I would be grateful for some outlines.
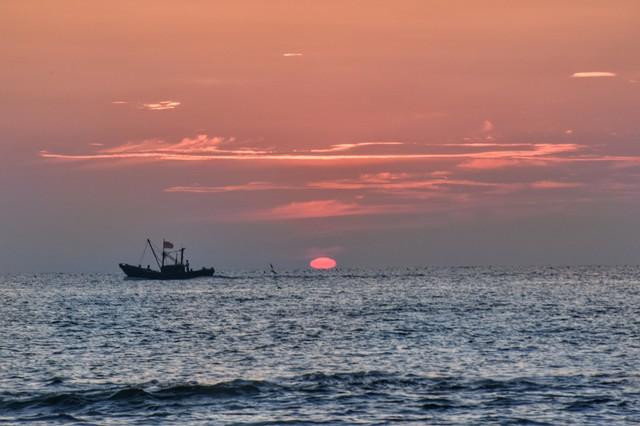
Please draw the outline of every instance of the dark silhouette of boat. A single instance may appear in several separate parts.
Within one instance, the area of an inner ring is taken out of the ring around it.
[[[147,238],[147,243],[152,252],[158,266],[159,270],[152,269],[148,264],[146,268],[140,265],[136,266],[120,262],[119,266],[122,270],[129,278],[140,279],[165,280],[178,280],[213,276],[215,270],[213,267],[209,268],[203,268],[196,270],[191,270],[188,259],[185,263],[184,256],[184,248],[173,250],[166,250],[174,247],[171,242],[163,240],[161,261],[158,257],[151,241]]]

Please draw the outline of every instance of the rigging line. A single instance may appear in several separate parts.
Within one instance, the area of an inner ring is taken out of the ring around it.
[[[147,250],[147,244],[145,244],[143,252],[139,260],[138,264],[142,264],[142,260],[143,260]]]

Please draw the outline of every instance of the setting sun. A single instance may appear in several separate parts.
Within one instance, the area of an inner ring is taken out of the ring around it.
[[[312,268],[317,269],[331,269],[335,268],[337,264],[335,260],[331,258],[327,257],[320,257],[313,259],[309,264]]]

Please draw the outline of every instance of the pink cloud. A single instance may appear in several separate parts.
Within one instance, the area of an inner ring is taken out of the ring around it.
[[[346,202],[330,199],[328,200],[320,200],[299,202],[295,202],[265,210],[258,211],[245,215],[236,216],[236,218],[253,220],[270,221],[320,218],[329,217],[371,215],[403,213],[415,211],[415,207],[411,206],[385,205],[365,205],[352,202]]]
[[[518,166],[523,164],[523,161],[519,160],[501,159],[472,159],[472,160],[459,164],[458,167],[470,169],[484,170],[488,170],[501,168]]]
[[[174,186],[164,189],[165,192],[176,192],[199,193],[222,193],[227,192],[250,191],[281,190],[296,189],[296,186],[275,184],[274,183],[257,181],[258,182],[251,182],[244,184],[220,186],[202,186],[198,185],[190,186]]]
[[[607,71],[591,71],[587,72],[577,72],[571,75],[572,78],[593,78],[612,77],[616,77],[617,75],[616,73]]]
[[[582,186],[582,184],[577,182],[565,182],[555,181],[544,180],[540,181],[537,181],[530,184],[531,187],[535,189],[557,189],[574,188]]]
[[[530,182],[492,182],[470,179],[464,179],[426,175],[403,173],[380,172],[371,174],[364,174],[352,179],[337,179],[309,182],[297,184],[280,184],[269,182],[251,182],[244,184],[220,186],[173,186],[165,189],[164,192],[209,193],[217,193],[251,191],[288,190],[370,191],[374,192],[399,195],[405,197],[410,196],[412,192],[431,193],[435,195],[449,193],[482,193],[505,194],[530,188],[537,189],[549,189],[574,188],[582,185],[581,183],[546,180],[541,180]],[[342,204],[341,207],[350,207],[350,205]],[[318,207],[325,206],[319,203]],[[297,205],[292,207],[301,207]]]
[[[359,179],[361,182],[372,183],[386,183],[392,181],[410,178],[412,176],[408,173],[402,173],[382,172],[377,173],[369,174],[364,174],[360,175]]]
[[[267,154],[269,151],[242,148],[232,149],[225,149],[223,146],[231,145],[236,142],[234,138],[210,137],[204,133],[193,138],[184,138],[178,142],[174,143],[169,143],[165,141],[155,139],[145,140],[138,142],[132,142],[99,151],[100,154],[129,155],[133,158],[137,156],[155,156],[159,159],[170,159],[174,156],[187,156],[192,155],[196,156],[220,154],[247,155]]]
[[[308,152],[315,153],[322,153],[337,152],[353,150],[353,149],[361,147],[375,146],[396,145],[404,145],[404,142],[363,142],[359,143],[350,143],[336,144],[332,145],[328,148],[324,148],[312,149]]]
[[[371,142],[333,145],[326,149],[296,150],[285,152],[252,148],[238,147],[234,138],[211,137],[207,135],[199,135],[194,138],[185,138],[175,143],[155,139],[133,142],[87,154],[62,154],[40,151],[41,158],[68,160],[121,160],[132,159],[162,161],[210,161],[233,160],[251,161],[326,162],[364,161],[369,162],[406,161],[491,159],[526,160],[541,158],[549,159],[554,155],[575,153],[584,147],[576,144],[521,144],[517,145],[479,144],[443,144],[444,147],[475,148],[467,152],[437,153],[420,152],[384,153],[367,152],[363,153],[342,153],[362,147],[378,147],[382,145],[404,145],[399,142]],[[423,151],[427,147],[432,147],[437,145],[412,145],[411,149]],[[475,149],[481,147],[507,147],[512,149],[490,149],[479,151]],[[560,161],[567,157],[559,157]]]
[[[142,109],[153,111],[167,110],[171,110],[176,108],[181,105],[181,102],[170,100],[162,101],[152,103],[144,103],[139,106]]]
[[[189,185],[185,186],[172,186],[164,189],[165,192],[215,193],[250,191],[285,190],[320,189],[366,189],[402,187],[409,185],[417,185],[416,182],[407,182],[407,180],[413,178],[411,174],[403,173],[379,172],[381,173],[364,174],[355,179],[349,180],[333,180],[295,184],[280,184],[260,181],[234,185],[216,186]],[[424,186],[428,184],[435,184],[443,182],[450,183],[449,181],[438,179],[423,182]]]
[[[311,182],[307,184],[307,188],[316,189],[347,190],[373,190],[387,192],[399,191],[420,190],[442,191],[454,187],[472,187],[497,188],[506,185],[501,183],[486,182],[467,179],[434,178],[404,173],[400,174],[384,173],[379,173],[374,175],[365,174],[355,179],[330,180]]]

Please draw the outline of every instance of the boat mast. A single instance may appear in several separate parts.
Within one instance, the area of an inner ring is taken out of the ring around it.
[[[184,265],[184,252],[185,248],[181,248],[180,251],[181,252],[180,263],[182,265]]]
[[[150,240],[150,239],[147,238],[147,242],[158,265],[161,269],[161,266],[157,255]]]

